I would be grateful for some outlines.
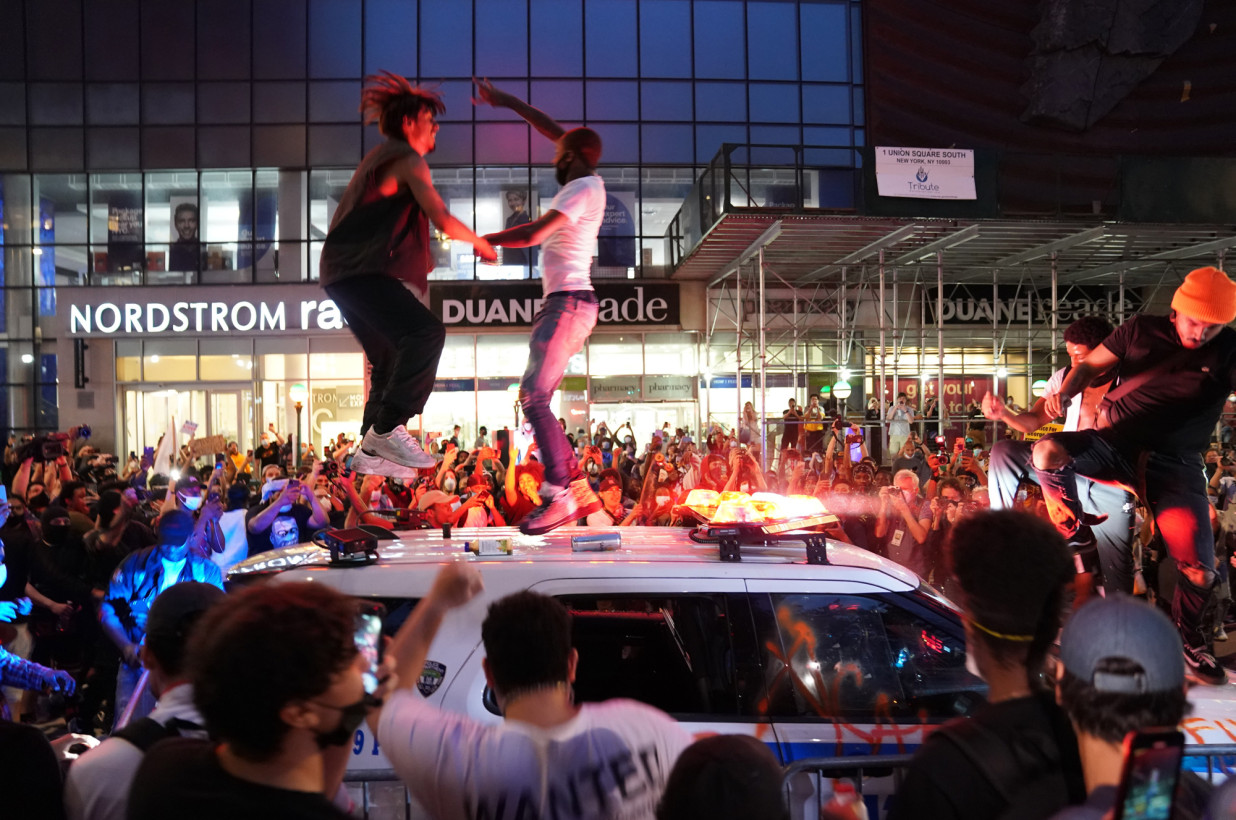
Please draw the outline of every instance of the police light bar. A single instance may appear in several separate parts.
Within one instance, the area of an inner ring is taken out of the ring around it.
[[[839,523],[838,519],[827,511],[820,499],[807,495],[784,496],[772,493],[758,493],[751,495],[739,492],[722,492],[699,489],[690,492],[681,507],[707,522],[701,529],[703,536],[719,543],[722,561],[740,561],[739,544],[753,545],[773,540],[791,540],[807,542],[809,563],[827,563],[824,547],[825,539],[822,534],[803,531],[816,527]]]

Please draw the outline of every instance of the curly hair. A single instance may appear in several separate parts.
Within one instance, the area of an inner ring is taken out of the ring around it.
[[[403,133],[402,124],[405,118],[416,119],[422,109],[428,108],[438,115],[445,113],[445,106],[439,94],[414,86],[405,78],[390,71],[382,70],[379,74],[366,76],[361,98],[360,110],[365,124],[377,123],[380,133],[389,138],[402,139]]]
[[[1064,336],[1065,342],[1082,345],[1091,349],[1098,347],[1113,331],[1113,327],[1105,318],[1095,315],[1089,315],[1078,318],[1065,329]]]
[[[353,600],[322,584],[303,582],[257,585],[228,598],[228,605],[214,607],[200,620],[192,634],[188,659],[195,701],[214,738],[229,743],[238,756],[255,761],[269,760],[277,754],[289,728],[279,714],[287,703],[315,698],[328,690],[337,675],[354,661],[357,651],[353,638],[356,605]]]
[[[1047,652],[1060,628],[1067,587],[1074,575],[1073,561],[1064,540],[1050,523],[1026,513],[1002,510],[981,512],[955,523],[946,542],[948,569],[959,585],[961,602],[979,640],[983,642],[996,662],[1008,669],[1024,662],[1032,689],[1042,688],[1038,677]]]

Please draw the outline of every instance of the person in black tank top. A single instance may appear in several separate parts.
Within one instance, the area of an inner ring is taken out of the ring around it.
[[[450,238],[471,243],[480,259],[496,261],[492,245],[450,214],[434,186],[424,157],[436,147],[437,116],[446,109],[438,95],[414,87],[403,77],[384,71],[381,75],[367,77],[361,107],[366,124],[376,122],[387,142],[369,151],[354,174],[334,214],[321,256],[320,281],[363,348],[371,368],[370,389],[363,415],[360,450],[352,462],[355,471],[407,478],[411,470],[432,467],[435,462],[408,433],[405,425],[410,417],[421,413],[431,392],[446,334],[443,322],[428,309],[428,275],[434,266],[428,226],[430,222]]]

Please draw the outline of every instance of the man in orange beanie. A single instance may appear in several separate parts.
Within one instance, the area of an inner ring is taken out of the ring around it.
[[[1119,376],[1099,405],[1097,429],[1048,435],[1035,445],[1032,458],[1051,517],[1083,563],[1094,555],[1092,525],[1104,519],[1085,516],[1078,498],[1075,475],[1124,486],[1142,497],[1179,572],[1171,608],[1184,645],[1185,660],[1194,678],[1206,683],[1226,683],[1226,672],[1214,659],[1211,636],[1203,633],[1203,614],[1216,582],[1214,545],[1202,458],[1226,400],[1236,386],[1236,331],[1226,326],[1236,318],[1236,285],[1223,271],[1208,267],[1192,271],[1175,292],[1168,317],[1139,315],[1125,322],[1068,374],[1058,394],[1048,402],[1047,412],[1054,416],[1095,377],[1115,367]]]

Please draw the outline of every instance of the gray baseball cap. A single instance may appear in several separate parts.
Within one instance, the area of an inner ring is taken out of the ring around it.
[[[1061,660],[1066,670],[1101,692],[1135,695],[1168,691],[1182,687],[1185,679],[1182,643],[1177,628],[1168,617],[1152,605],[1122,594],[1094,600],[1080,608],[1065,625],[1061,638]],[[1109,659],[1125,660],[1138,664],[1143,671],[1133,674],[1118,674],[1097,670],[1101,662]]]

